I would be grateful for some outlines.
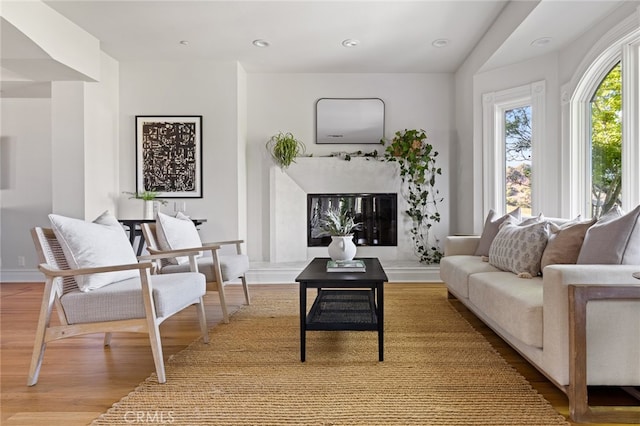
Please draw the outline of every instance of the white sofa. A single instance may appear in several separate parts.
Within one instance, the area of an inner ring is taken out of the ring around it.
[[[480,236],[450,236],[445,239],[444,254],[440,264],[440,274],[447,287],[449,294],[460,301],[555,384],[568,394],[573,418],[575,405],[581,402],[571,400],[575,395],[570,382],[570,365],[575,358],[570,357],[569,285],[633,285],[635,290],[640,282],[631,275],[640,270],[640,265],[619,265],[567,264],[546,266],[542,275],[530,279],[520,278],[516,273],[503,271],[489,264],[486,258],[474,255],[480,241]],[[596,301],[587,303],[587,342],[586,381],[587,385],[640,386],[640,299]],[[585,398],[584,404],[587,408],[579,406],[579,410],[589,412],[575,415],[574,421],[593,420]],[[640,411],[623,416],[624,421],[640,420]]]

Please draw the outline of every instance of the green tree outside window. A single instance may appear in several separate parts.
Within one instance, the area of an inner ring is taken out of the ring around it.
[[[618,62],[601,82],[591,101],[591,179],[592,183],[591,192],[592,216],[596,217],[605,213],[615,205],[622,203],[620,198],[622,179],[621,173],[622,147],[622,91],[621,66]]]

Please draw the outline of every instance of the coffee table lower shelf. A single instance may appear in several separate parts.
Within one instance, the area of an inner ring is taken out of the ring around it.
[[[342,330],[357,331],[378,331],[378,322],[374,290],[330,290],[320,289],[306,320],[306,329],[320,331]]]

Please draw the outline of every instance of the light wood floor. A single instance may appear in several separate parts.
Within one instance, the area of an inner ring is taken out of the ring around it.
[[[155,370],[146,334],[114,334],[110,348],[105,349],[102,344],[102,335],[83,336],[50,343],[47,348],[38,384],[27,388],[26,382],[43,285],[39,283],[1,283],[0,288],[0,338],[1,408],[0,425],[85,425],[132,390]],[[510,363],[561,413],[566,416],[568,412],[566,396],[547,380],[457,301],[452,301],[453,306],[478,330],[482,333],[501,354]],[[183,349],[199,335],[195,310],[189,309],[162,323],[161,330],[165,359]],[[594,389],[593,393],[597,403],[639,404],[622,392],[610,389]],[[211,293],[205,297],[207,318],[210,327],[220,323],[221,317],[217,293]],[[254,285],[251,289],[253,295],[269,292],[297,293],[296,284],[281,285]],[[227,297],[231,312],[237,309],[243,301],[241,286],[228,286]],[[442,284],[387,284],[397,286],[422,285],[442,287],[442,295],[446,298],[446,290]]]

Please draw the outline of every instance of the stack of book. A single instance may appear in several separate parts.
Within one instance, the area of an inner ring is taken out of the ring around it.
[[[339,261],[329,260],[327,263],[327,272],[366,272],[366,266],[364,261],[355,259],[356,260],[351,260]]]

